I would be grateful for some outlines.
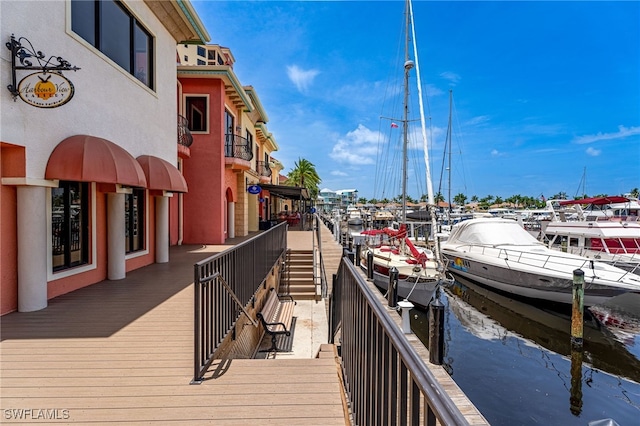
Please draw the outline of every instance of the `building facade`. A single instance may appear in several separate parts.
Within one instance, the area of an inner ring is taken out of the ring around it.
[[[1,37],[14,48],[3,49],[0,58],[2,81],[10,84],[14,90],[1,89],[0,165],[1,187],[0,313],[38,310],[46,307],[51,298],[106,279],[123,279],[128,271],[156,262],[168,262],[168,246],[181,238],[180,198],[171,195],[187,193],[187,185],[178,168],[179,125],[176,98],[176,45],[181,42],[206,43],[209,37],[189,1],[63,1],[46,2],[0,1]]]
[[[180,44],[178,48],[178,58],[181,62],[178,67],[179,111],[186,121],[194,140],[188,153],[182,154],[183,173],[189,185],[189,193],[184,195],[184,244],[222,244],[229,238],[246,235],[260,229],[260,222],[269,218],[273,209],[273,201],[268,190],[264,190],[259,186],[273,184],[278,173],[276,162],[272,161],[271,153],[277,150],[278,146],[273,136],[267,129],[268,117],[253,86],[243,86],[233,71],[234,59],[229,49],[216,45],[198,45]]]

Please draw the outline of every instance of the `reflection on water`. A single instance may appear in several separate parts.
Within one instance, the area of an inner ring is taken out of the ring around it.
[[[637,424],[640,413],[640,360],[637,335],[620,339],[586,310],[585,312],[584,345],[582,350],[572,349],[570,334],[571,325],[570,306],[534,305],[510,298],[479,286],[469,281],[458,279],[455,285],[441,292],[440,299],[445,305],[445,333],[444,366],[455,381],[493,425],[529,425],[538,424],[585,425],[592,421],[611,418],[621,425]],[[428,341],[427,313],[416,309],[412,318],[412,329],[426,345]]]

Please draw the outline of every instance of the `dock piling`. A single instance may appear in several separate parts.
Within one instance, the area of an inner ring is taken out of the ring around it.
[[[571,331],[571,341],[572,347],[581,349],[583,344],[583,318],[584,296],[584,272],[580,269],[573,270],[573,282],[572,293],[573,297],[572,302]]]
[[[444,306],[439,299],[435,298],[429,305],[429,362],[436,365],[442,365],[444,348]]]
[[[396,267],[392,267],[389,272],[389,280],[387,293],[388,301],[388,306],[394,308],[397,306],[398,298],[397,292],[397,288],[399,273],[398,269]]]

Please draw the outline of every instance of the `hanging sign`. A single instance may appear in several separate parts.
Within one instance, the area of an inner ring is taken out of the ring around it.
[[[265,201],[265,198],[261,198],[263,197],[259,198],[259,202],[262,203],[266,202]]]
[[[247,189],[248,192],[255,195],[255,194],[259,194],[261,191],[261,187],[257,185],[249,185]]]
[[[28,75],[21,80],[18,85],[18,96],[25,102],[33,106],[41,108],[53,108],[61,106],[70,101],[74,94],[74,86],[68,79],[61,74],[55,73],[34,73]]]

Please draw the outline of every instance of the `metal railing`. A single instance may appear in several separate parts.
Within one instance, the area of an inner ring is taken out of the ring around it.
[[[320,216],[316,213],[312,217],[313,240],[314,262],[314,282],[317,287],[319,283],[321,291],[321,296],[324,300],[327,296],[328,285],[325,267],[324,266],[324,260],[322,255],[321,224]]]
[[[468,425],[469,423],[415,351],[400,329],[384,309],[354,265],[343,258],[336,276],[330,302],[330,336],[332,340],[340,328],[342,366],[345,388],[350,400],[354,424],[361,425],[379,424],[402,425],[437,425]]]
[[[253,159],[253,155],[252,148],[247,138],[241,136],[236,134],[225,134],[225,157],[232,158],[236,158],[248,161],[250,161]]]
[[[256,165],[256,172],[257,172],[259,176],[270,177],[272,176],[272,171],[270,167],[269,168],[269,163],[264,161],[258,161]]]
[[[178,134],[177,143],[186,147],[190,147],[193,142],[193,136],[188,128],[188,120],[184,116],[178,115],[177,118],[177,124]]]
[[[200,383],[204,375],[214,359],[215,352],[229,333],[235,331],[235,325],[242,314],[246,312],[245,307],[255,300],[255,295],[275,266],[283,261],[287,245],[286,223],[282,223],[238,245],[194,264],[194,375],[192,383]],[[253,318],[248,318],[255,323]]]

